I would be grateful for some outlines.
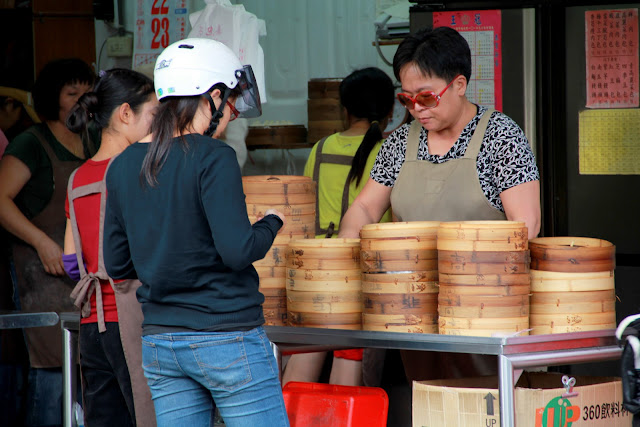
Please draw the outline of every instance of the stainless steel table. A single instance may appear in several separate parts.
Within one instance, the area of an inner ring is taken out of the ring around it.
[[[8,311],[0,310],[0,329],[16,329],[36,327],[52,326],[57,324],[59,320],[59,315],[55,312],[31,312],[33,313],[18,311]]]
[[[357,331],[265,326],[266,333],[274,344],[277,359],[283,351],[292,353],[329,350],[337,348],[357,348],[362,347],[494,355],[498,356],[500,417],[502,427],[511,427],[515,425],[514,385],[524,368],[538,367],[618,359],[621,354],[621,349],[617,344],[613,329],[609,330],[516,337],[478,337],[426,334],[412,334],[389,332]]]
[[[356,331],[287,327],[265,326],[266,332],[273,344],[275,354],[279,360],[281,353],[297,353],[359,347],[379,348],[498,355],[499,381],[499,392],[501,427],[511,427],[515,425],[514,385],[524,368],[591,362],[618,359],[621,354],[621,349],[618,345],[613,330],[608,330],[547,335],[516,337],[476,337],[428,334],[410,334],[390,332]],[[72,415],[71,391],[75,381],[73,377],[79,318],[78,313],[62,313],[60,317],[65,347],[64,386],[64,426],[69,427],[76,426]]]

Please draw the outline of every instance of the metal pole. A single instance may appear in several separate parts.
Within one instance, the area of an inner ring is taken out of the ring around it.
[[[501,427],[511,427],[515,426],[515,411],[514,392],[513,365],[509,357],[502,355],[498,355],[499,387],[500,420]]]
[[[62,367],[63,379],[63,427],[77,427],[74,410],[74,390],[76,390],[76,379],[73,371],[75,368],[75,346],[77,342],[75,335],[69,330],[62,327],[63,339],[63,363]]]

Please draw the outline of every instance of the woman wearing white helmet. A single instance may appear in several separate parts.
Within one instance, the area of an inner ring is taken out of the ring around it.
[[[215,138],[221,134],[229,121],[237,117],[256,117],[260,115],[260,97],[250,66],[243,66],[229,48],[218,42],[207,39],[186,39],[168,46],[157,59],[154,75],[156,94],[160,102],[151,127],[152,134],[126,149],[112,164],[107,175],[107,205],[104,229],[104,254],[106,270],[113,279],[138,278],[142,284],[137,293],[144,314],[142,362],[154,403],[158,426],[200,426],[213,424],[214,406],[218,406],[227,426],[287,426],[288,422],[279,381],[277,365],[262,327],[264,320],[261,305],[265,298],[258,290],[258,276],[251,264],[265,256],[284,221],[284,215],[274,210],[267,210],[263,219],[251,225],[248,219],[239,168],[233,149]]]

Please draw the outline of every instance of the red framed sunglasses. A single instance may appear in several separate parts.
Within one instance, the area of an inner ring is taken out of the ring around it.
[[[413,97],[405,93],[398,93],[397,98],[404,107],[408,109],[414,109],[417,102],[421,107],[429,109],[437,107],[442,96],[452,84],[461,74],[455,76],[443,90],[438,94],[432,91],[424,91],[417,94]]]
[[[229,121],[232,121],[236,119],[240,116],[240,113],[227,99],[226,103],[228,107],[229,107],[231,112]]]

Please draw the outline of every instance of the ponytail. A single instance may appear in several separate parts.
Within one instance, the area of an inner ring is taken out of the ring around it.
[[[369,121],[370,125],[353,159],[347,180],[349,184],[355,181],[356,186],[360,185],[369,156],[376,145],[383,138],[382,129],[380,125],[392,112],[394,101],[394,89],[392,81],[386,73],[375,67],[369,67],[352,72],[341,82],[339,90],[341,103],[352,117]]]
[[[371,152],[375,146],[383,137],[379,122],[375,119],[371,124],[353,158],[351,168],[347,178],[347,182],[352,183],[355,179],[355,185],[359,186],[363,176],[368,158]]]

